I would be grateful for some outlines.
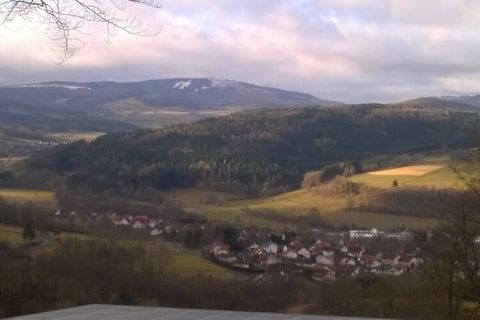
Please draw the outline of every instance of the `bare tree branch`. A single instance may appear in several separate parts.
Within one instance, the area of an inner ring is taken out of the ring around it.
[[[148,27],[144,27],[141,21],[125,13],[128,4],[131,3],[157,9],[162,7],[164,0],[4,0],[0,2],[0,26],[18,19],[39,24],[45,26],[49,37],[58,43],[60,50],[59,60],[62,62],[68,59],[78,52],[83,45],[80,36],[87,34],[86,25],[96,24],[104,26],[108,41],[116,29],[130,34],[141,36],[155,36],[159,31],[152,32]]]

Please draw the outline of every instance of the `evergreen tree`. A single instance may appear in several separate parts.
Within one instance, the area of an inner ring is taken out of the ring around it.
[[[399,184],[397,180],[395,179],[392,184],[392,187],[395,188],[399,187]]]
[[[36,235],[33,223],[31,222],[33,221],[28,221],[25,225],[23,229],[22,235],[24,241],[28,240],[32,240],[36,238]]]

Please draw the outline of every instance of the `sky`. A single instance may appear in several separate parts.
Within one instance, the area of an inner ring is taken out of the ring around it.
[[[5,85],[59,80],[82,81],[112,80],[127,81],[177,77],[211,77],[244,81],[256,84],[310,93],[321,98],[351,103],[368,102],[393,102],[421,96],[480,94],[480,1],[476,0],[252,0],[164,0],[162,8],[156,9],[127,4],[121,15],[137,19],[156,36],[135,36],[119,31],[108,40],[102,25],[86,24],[82,34],[74,36],[82,41],[80,51],[67,61],[58,64],[58,46],[44,26],[17,19],[0,26],[0,85]]]

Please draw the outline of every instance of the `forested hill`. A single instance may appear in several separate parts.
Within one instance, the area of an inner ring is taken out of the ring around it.
[[[205,120],[190,124],[172,126],[157,130],[144,130],[106,135],[91,143],[79,142],[34,156],[23,165],[30,171],[35,170],[65,177],[71,187],[79,189],[98,192],[110,189],[127,192],[148,187],[163,188],[203,185],[213,188],[224,189],[253,193],[274,191],[283,188],[298,187],[306,171],[341,161],[361,159],[377,155],[419,151],[447,147],[464,147],[476,145],[479,141],[480,119],[478,114],[407,105],[375,105],[371,104],[330,108],[304,108],[251,111]],[[352,162],[353,166],[358,166],[358,162]]]

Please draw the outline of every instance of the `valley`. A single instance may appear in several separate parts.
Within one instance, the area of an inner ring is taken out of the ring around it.
[[[354,307],[339,303],[333,308],[320,305],[317,293],[329,286],[324,299],[335,299],[336,294],[348,292],[349,300],[383,315],[379,304],[385,296],[384,287],[398,288],[413,280],[417,291],[427,296],[434,284],[422,274],[434,255],[439,228],[451,219],[451,201],[466,192],[455,171],[469,167],[469,157],[475,153],[480,116],[476,109],[451,102],[435,105],[429,98],[397,104],[323,105],[279,108],[249,105],[246,92],[272,95],[271,89],[250,88],[247,84],[227,83],[239,90],[234,99],[244,99],[244,106],[236,103],[212,104],[207,95],[198,101],[189,99],[200,91],[195,81],[177,80],[132,84],[53,84],[15,88],[6,95],[22,93],[21,104],[44,91],[44,103],[57,96],[54,108],[59,108],[32,128],[26,119],[22,131],[11,131],[20,118],[13,117],[1,124],[22,140],[12,140],[0,163],[0,259],[7,262],[0,269],[9,276],[8,281],[26,281],[32,292],[43,286],[49,286],[56,296],[67,293],[77,304],[97,295],[97,287],[105,291],[98,301],[118,302],[129,301],[148,305],[162,301],[170,305],[206,305],[224,307],[242,295],[241,306],[259,308],[273,304],[272,300],[252,300],[251,292],[261,291],[276,301],[287,299],[292,302],[276,306],[282,310],[288,304],[317,312],[333,311],[353,315]],[[287,295],[278,286],[310,292],[309,296]],[[401,299],[409,309],[417,303],[408,295]],[[363,297],[364,285],[371,289],[371,300]],[[190,98],[177,105],[179,92]],[[97,89],[100,94],[110,90],[110,95],[92,98]],[[29,261],[34,261],[30,273],[17,273],[29,267]],[[18,141],[34,147],[22,150]],[[164,85],[162,97],[153,93]],[[36,283],[25,280],[25,275],[35,277]],[[294,93],[292,98],[314,99]],[[78,268],[95,271],[71,273]],[[164,93],[175,90],[172,100]],[[399,295],[390,290],[388,294],[397,299]],[[273,99],[278,103],[285,92]],[[72,280],[76,286],[65,285]]]

